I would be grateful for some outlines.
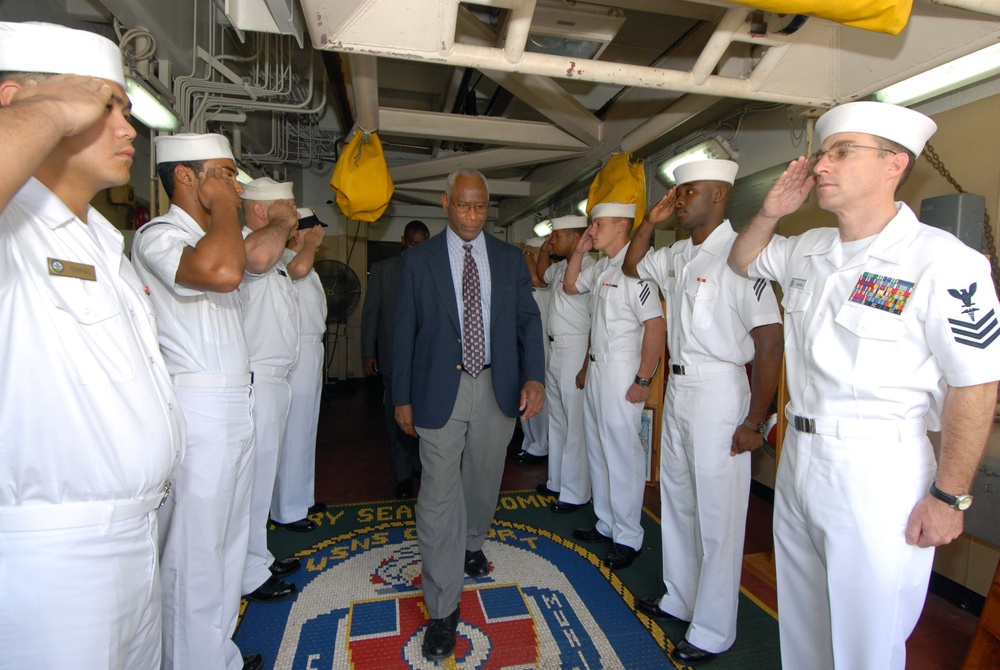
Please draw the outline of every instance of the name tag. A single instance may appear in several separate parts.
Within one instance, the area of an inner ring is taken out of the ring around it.
[[[90,281],[96,281],[96,271],[94,266],[90,265],[52,258],[47,258],[48,268],[49,275],[75,278]]]
[[[806,279],[798,278],[792,278],[790,284],[790,288],[795,289],[804,289],[807,283]]]

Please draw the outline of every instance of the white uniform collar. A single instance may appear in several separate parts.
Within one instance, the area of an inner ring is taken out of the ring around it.
[[[903,202],[897,201],[895,205],[897,209],[897,215],[893,217],[881,232],[877,234],[868,252],[868,257],[875,257],[887,262],[898,264],[901,254],[906,246],[906,241],[913,238],[918,229],[919,222],[912,210]],[[833,249],[841,245],[839,233],[831,236],[811,249],[804,252],[806,256],[819,255],[829,255]]]
[[[735,238],[736,234],[729,220],[726,219],[712,231],[702,244],[698,246],[699,251],[717,256],[724,252],[728,256],[728,246],[730,241]]]
[[[17,198],[42,220],[50,229],[56,229],[77,219],[76,215],[46,186],[34,177],[30,177],[17,194]],[[88,205],[88,221],[91,214],[97,211]]]

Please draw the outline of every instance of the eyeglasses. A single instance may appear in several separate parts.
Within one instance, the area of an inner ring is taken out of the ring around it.
[[[455,209],[460,213],[465,214],[472,210],[473,210],[477,213],[483,213],[487,211],[488,207],[488,202],[482,202],[473,203],[463,202],[456,202],[449,197],[449,200]]]
[[[812,154],[809,158],[810,167],[814,168],[822,159],[825,155],[832,163],[838,163],[843,161],[851,155],[854,149],[870,149],[895,155],[897,152],[882,147],[868,146],[848,143],[836,145],[827,150],[818,151]]]

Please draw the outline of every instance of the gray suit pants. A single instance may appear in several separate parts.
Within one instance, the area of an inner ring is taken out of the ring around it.
[[[443,618],[452,613],[460,601],[463,586],[465,551],[481,550],[494,517],[508,445],[514,430],[515,420],[504,415],[497,404],[492,387],[491,371],[487,368],[476,378],[463,374],[452,414],[447,423],[440,429],[416,428],[420,438],[420,453],[423,473],[416,508],[416,525],[423,566],[422,579],[424,599],[431,618]]]

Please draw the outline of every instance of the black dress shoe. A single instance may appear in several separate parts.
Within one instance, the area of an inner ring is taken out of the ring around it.
[[[523,450],[520,451],[512,457],[515,462],[522,465],[529,465],[543,462],[547,460],[548,456],[539,456],[531,454],[528,452]]]
[[[260,654],[251,654],[249,655],[243,655],[243,670],[262,670],[264,666],[264,657]]]
[[[489,564],[487,558],[482,550],[472,551],[465,551],[465,561],[464,568],[467,575],[473,578],[480,578],[489,575]]]
[[[578,540],[591,543],[608,543],[612,542],[612,538],[608,537],[597,531],[596,527],[592,527],[588,528],[578,528],[573,531],[573,536]]]
[[[625,545],[613,543],[607,555],[604,560],[604,564],[614,569],[622,569],[630,566],[634,560],[641,552],[641,550],[637,550]]]
[[[402,500],[412,498],[414,494],[413,483],[413,478],[407,478],[398,483],[396,491],[396,498]]]
[[[676,646],[672,654],[672,658],[677,661],[689,665],[698,665],[708,663],[719,654],[710,652],[700,649],[683,638]]]
[[[281,580],[272,574],[262,585],[252,592],[243,596],[248,600],[252,602],[263,603],[269,603],[281,601],[291,597],[297,592],[297,587],[293,584]]]
[[[431,619],[422,643],[422,650],[425,657],[432,660],[438,660],[447,658],[453,654],[456,642],[456,633],[460,610],[456,607],[455,611],[446,618],[438,619]]]
[[[688,623],[688,622],[661,609],[659,606],[660,598],[643,598],[636,601],[636,608],[641,612],[653,618],[664,620],[670,620]]]
[[[309,532],[317,528],[317,524],[308,518],[304,518],[290,523],[281,523],[272,521],[276,527],[283,528],[295,532]]]
[[[284,577],[292,574],[298,571],[301,567],[301,561],[297,558],[287,558],[289,559],[275,560],[269,567],[271,574],[276,577]]]
[[[542,494],[558,498],[560,492],[549,489],[545,483],[536,486],[536,491]]]
[[[560,513],[570,513],[576,511],[584,505],[580,504],[575,504],[559,501],[551,504],[550,508],[553,512]]]
[[[321,502],[317,502],[307,509],[307,514],[310,515],[320,513],[326,511],[327,507],[325,503]]]

